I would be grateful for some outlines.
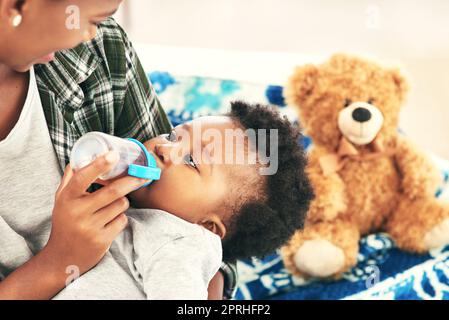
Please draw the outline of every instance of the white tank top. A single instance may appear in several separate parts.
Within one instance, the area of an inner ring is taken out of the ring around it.
[[[6,138],[0,142],[0,280],[20,266],[42,249],[47,242],[51,228],[51,218],[55,193],[61,179],[62,174],[50,137],[42,106],[34,72],[31,68],[27,97],[18,122]]]

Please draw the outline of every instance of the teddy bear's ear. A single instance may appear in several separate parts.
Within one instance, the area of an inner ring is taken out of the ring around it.
[[[286,86],[284,95],[286,100],[287,104],[293,106],[300,106],[313,92],[316,82],[318,78],[319,71],[317,67],[311,64],[310,64],[299,67],[296,67],[295,71],[290,77]]]
[[[408,82],[398,69],[393,69],[389,71],[389,72],[394,82],[398,96],[401,102],[403,102],[405,98],[409,88]]]

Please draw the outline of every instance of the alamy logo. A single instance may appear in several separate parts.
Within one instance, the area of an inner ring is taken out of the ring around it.
[[[74,265],[68,265],[65,271],[68,276],[65,283],[66,287],[67,287],[70,285],[80,277],[80,271],[78,266]]]
[[[202,129],[201,123],[197,123],[193,122],[189,131],[181,127],[176,129],[176,139],[175,144],[179,141],[188,141],[191,143],[180,143],[180,148],[172,147],[170,154],[170,159],[172,163],[179,164],[185,162],[185,155],[190,152],[194,155],[196,161],[202,164],[250,165],[258,166],[259,175],[273,175],[277,173],[278,167],[278,129],[225,129],[224,132],[218,129],[212,128]]]
[[[67,16],[65,24],[67,29],[70,30],[76,30],[80,29],[80,8],[75,5],[71,5],[67,7],[65,12]]]

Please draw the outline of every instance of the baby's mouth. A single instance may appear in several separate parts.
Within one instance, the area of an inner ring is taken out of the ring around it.
[[[146,145],[147,151],[153,156],[156,161],[157,167],[159,167],[161,170],[163,167],[163,160],[159,154],[157,148],[157,146],[154,146],[154,148],[150,148],[152,147],[148,145]]]
[[[151,155],[156,159],[156,162],[160,162],[161,160],[158,154],[155,152],[151,150],[148,150]]]

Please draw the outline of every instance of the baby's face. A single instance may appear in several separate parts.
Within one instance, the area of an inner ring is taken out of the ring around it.
[[[237,127],[230,117],[222,116],[200,118],[178,126],[169,134],[156,137],[144,143],[149,152],[155,156],[158,166],[162,171],[161,178],[147,187],[138,190],[130,194],[131,206],[138,208],[152,208],[166,211],[192,223],[200,224],[224,237],[225,230],[223,222],[224,216],[223,204],[229,195],[233,184],[231,177],[243,176],[237,170],[249,170],[247,165],[235,163],[242,163],[241,154],[236,154],[233,161],[225,160],[225,153],[230,150],[225,145],[225,132],[232,132],[238,138],[245,139],[244,132]]]

